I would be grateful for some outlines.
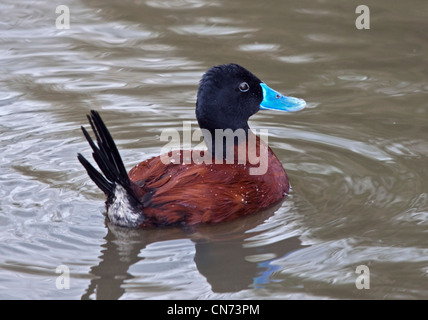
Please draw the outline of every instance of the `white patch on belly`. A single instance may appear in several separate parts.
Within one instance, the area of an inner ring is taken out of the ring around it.
[[[115,187],[114,196],[112,204],[108,208],[107,213],[108,217],[112,223],[119,226],[128,227],[132,227],[137,228],[143,222],[144,218],[143,214],[139,212],[136,212],[136,208],[130,203],[127,192],[121,185],[117,184]]]

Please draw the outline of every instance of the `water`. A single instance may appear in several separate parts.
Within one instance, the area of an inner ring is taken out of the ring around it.
[[[400,1],[365,1],[370,10],[370,30],[358,30],[355,25],[357,1],[212,1],[196,0],[130,1],[67,1],[71,14],[70,29],[58,30],[55,25],[57,1],[3,1],[0,5],[0,236],[0,299],[281,299],[285,298],[304,299],[419,299],[428,298],[428,139],[428,106],[425,100],[428,92],[428,3],[422,0]],[[269,128],[269,142],[289,174],[292,185],[291,195],[277,208],[231,223],[186,230],[175,228],[139,231],[113,228],[105,224],[102,194],[90,180],[76,158],[77,151],[89,155],[89,148],[79,129],[90,109],[100,110],[117,142],[128,169],[140,161],[158,154],[163,144],[158,138],[163,128],[181,128],[184,120],[195,124],[194,107],[198,80],[209,66],[229,62],[241,63],[277,91],[303,98],[309,103],[308,108],[295,114],[279,114],[272,111],[261,112],[251,119],[252,128]],[[366,265],[370,273],[370,289],[358,289],[356,267]],[[70,272],[69,289],[58,290],[57,281],[62,271],[64,265]]]

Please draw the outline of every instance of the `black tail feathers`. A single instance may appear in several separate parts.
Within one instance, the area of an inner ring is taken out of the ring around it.
[[[131,189],[131,183],[124,165],[115,143],[111,135],[97,111],[91,110],[91,114],[87,116],[92,129],[95,135],[97,142],[97,146],[94,142],[87,131],[83,126],[81,128],[85,137],[93,150],[93,157],[102,173],[101,173],[91,165],[87,159],[79,153],[77,158],[86,170],[89,176],[95,183],[107,196],[110,201],[114,195],[114,193],[116,184],[120,184],[127,192],[131,196],[135,198],[133,191]]]

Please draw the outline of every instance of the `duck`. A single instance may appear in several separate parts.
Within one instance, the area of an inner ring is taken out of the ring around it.
[[[164,154],[144,160],[127,172],[117,147],[98,111],[91,110],[87,117],[95,139],[81,126],[82,131],[92,150],[92,156],[98,167],[99,171],[79,152],[77,157],[91,179],[105,195],[106,217],[112,225],[129,228],[151,228],[177,225],[190,226],[201,224],[214,224],[229,221],[264,210],[280,202],[289,194],[290,186],[289,179],[282,164],[267,143],[252,131],[248,124],[249,118],[260,110],[272,110],[288,112],[300,111],[307,103],[302,99],[283,95],[272,89],[247,69],[238,64],[230,63],[211,67],[203,75],[199,84],[196,100],[196,117],[206,146],[204,149],[172,150]]]

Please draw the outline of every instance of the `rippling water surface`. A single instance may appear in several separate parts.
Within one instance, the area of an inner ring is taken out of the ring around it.
[[[358,30],[355,25],[357,1],[239,1],[169,0],[155,1],[71,0],[66,3],[70,10],[70,29],[56,29],[56,8],[62,1],[21,1],[3,0],[0,8],[0,299],[260,299],[306,298],[428,299],[428,106],[426,100],[428,92],[428,5],[426,1],[365,1],[370,9],[370,30]],[[79,130],[90,108],[100,110],[117,142],[128,169],[140,161],[157,154],[164,143],[158,139],[163,128],[181,128],[183,121],[192,121],[195,127],[194,105],[198,81],[208,66],[237,61],[278,91],[304,98],[309,104],[305,110],[291,114],[261,112],[252,118],[251,127],[269,129],[269,142],[291,177],[292,193],[277,208],[230,223],[187,230],[173,228],[139,231],[113,228],[104,222],[104,197],[75,158],[78,151],[90,155],[89,147]],[[370,289],[358,289],[356,267],[366,265],[370,272]],[[70,272],[70,289],[57,289],[57,266],[66,266]]]

